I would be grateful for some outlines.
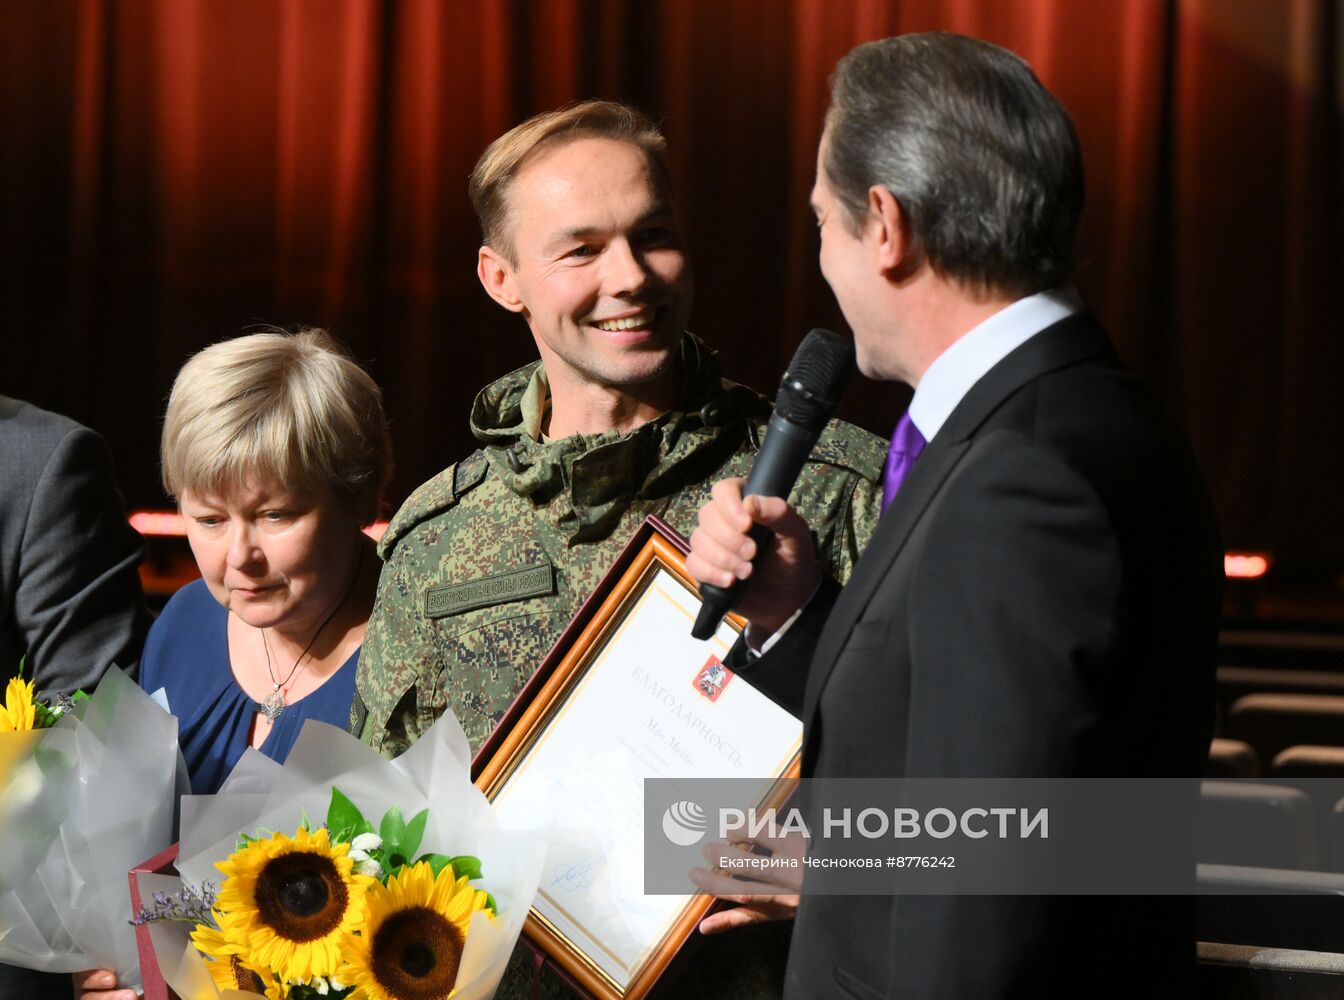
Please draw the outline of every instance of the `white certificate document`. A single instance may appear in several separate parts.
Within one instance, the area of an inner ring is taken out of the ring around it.
[[[589,653],[587,671],[559,701],[522,760],[495,794],[494,807],[505,827],[540,829],[550,847],[534,911],[590,958],[619,989],[624,988],[662,940],[691,897],[643,894],[643,782],[645,778],[761,778],[761,798],[791,763],[802,745],[802,722],[720,664],[737,635],[726,621],[711,640],[700,642],[689,634],[701,601],[689,587],[655,561],[618,613],[619,625]]]

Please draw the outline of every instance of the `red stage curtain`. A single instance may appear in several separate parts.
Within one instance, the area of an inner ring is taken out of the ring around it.
[[[135,505],[160,503],[155,467],[158,418],[174,372],[189,352],[255,324],[327,325],[365,361],[385,388],[400,462],[392,501],[472,447],[465,416],[476,388],[533,356],[526,329],[487,301],[473,274],[477,232],[465,194],[466,174],[486,142],[526,115],[586,95],[626,99],[656,114],[668,132],[698,279],[693,327],[722,349],[727,374],[767,390],[807,327],[841,322],[818,271],[807,199],[830,68],[856,42],[892,33],[940,29],[976,34],[1021,52],[1074,114],[1085,150],[1089,190],[1077,281],[1131,365],[1152,380],[1194,439],[1231,544],[1275,548],[1290,564],[1337,567],[1344,554],[1334,495],[1344,476],[1344,416],[1334,398],[1344,359],[1340,305],[1331,285],[1343,275],[1340,0],[664,0],[661,4],[612,0],[4,0],[0,5],[0,390],[67,412],[98,428],[112,440],[126,494]],[[889,386],[856,389],[845,415],[885,434],[905,397]]]

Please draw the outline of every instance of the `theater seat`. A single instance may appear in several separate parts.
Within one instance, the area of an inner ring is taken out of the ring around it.
[[[1259,777],[1259,764],[1257,756],[1253,748],[1244,741],[1221,738],[1214,738],[1211,743],[1208,761],[1206,765],[1205,777],[1212,779],[1239,779]]]
[[[1196,873],[1199,886],[1197,941],[1344,954],[1344,874],[1288,871],[1233,866],[1199,865]]]
[[[1240,697],[1256,693],[1306,693],[1344,696],[1344,670],[1305,670],[1234,666],[1219,666],[1216,672],[1216,683],[1219,700],[1230,703]]]
[[[1344,696],[1301,694],[1259,693],[1242,697],[1232,705],[1228,715],[1228,736],[1250,743],[1262,761],[1271,761],[1287,747],[1301,745],[1344,746]]]
[[[1344,746],[1296,745],[1281,751],[1273,760],[1272,773],[1275,778],[1344,778]]]
[[[1344,797],[1335,802],[1328,818],[1328,826],[1327,839],[1330,858],[1330,868],[1336,871],[1344,872]]]
[[[1285,786],[1242,782],[1204,781],[1201,786],[1198,859],[1201,863],[1312,871],[1321,868],[1321,853],[1312,799],[1299,789]]]
[[[1344,996],[1344,954],[1219,943],[1200,942],[1197,947],[1198,965],[1198,985],[1200,997],[1221,1000],[1319,1000]]]

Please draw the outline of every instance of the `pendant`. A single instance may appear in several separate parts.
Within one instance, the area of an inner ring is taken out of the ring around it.
[[[268,720],[273,725],[286,707],[286,703],[278,685],[274,689],[259,706],[260,710],[264,713]]]

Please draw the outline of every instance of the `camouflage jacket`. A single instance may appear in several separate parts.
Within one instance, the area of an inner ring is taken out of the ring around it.
[[[485,388],[475,400],[471,427],[484,447],[418,489],[399,510],[379,544],[385,564],[360,658],[351,730],[387,757],[399,754],[450,707],[477,749],[590,593],[648,514],[656,514],[688,536],[715,481],[748,472],[770,416],[770,403],[750,389],[721,380],[711,352],[689,335],[683,343],[684,405],[630,432],[541,440],[548,388],[539,362],[516,371]],[[845,582],[878,521],[885,442],[849,424],[831,422],[812,454],[789,500],[813,527],[818,551],[828,573]],[[658,995],[692,999],[726,996],[748,1000],[781,996],[790,924],[769,924],[693,940],[666,975]],[[548,965],[535,982],[528,947],[520,943],[497,994],[500,1000],[575,996]]]
[[[473,747],[479,747],[590,592],[599,583],[646,515],[656,514],[688,537],[715,481],[748,473],[770,414],[769,402],[750,389],[720,379],[711,351],[689,336],[684,340],[685,406],[627,432],[541,441],[547,386],[539,362],[523,368],[484,388],[473,404],[472,429],[484,447],[420,487],[399,510],[379,544],[385,564],[360,658],[351,730],[387,757],[401,753],[450,706],[460,720]],[[841,583],[847,579],[878,519],[885,442],[851,425],[833,420],[815,447],[789,500],[812,527],[823,566]]]

